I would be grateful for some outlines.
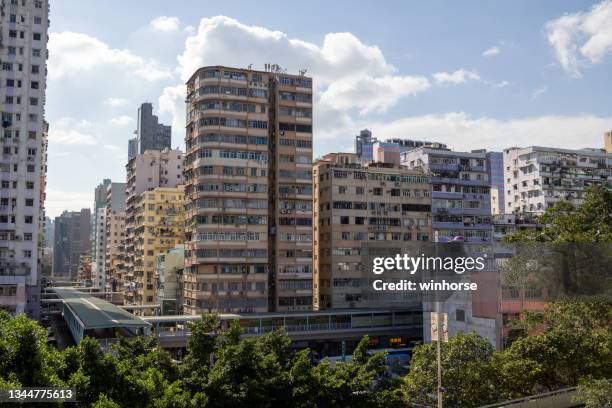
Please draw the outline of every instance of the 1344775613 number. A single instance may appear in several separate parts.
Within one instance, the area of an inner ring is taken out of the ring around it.
[[[40,402],[69,401],[76,401],[76,391],[72,388],[46,387],[24,387],[11,389],[9,388],[0,390],[0,402],[15,402],[19,401],[24,402]]]

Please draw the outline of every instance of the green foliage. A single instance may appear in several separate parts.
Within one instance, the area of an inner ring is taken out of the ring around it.
[[[121,338],[109,353],[103,353],[97,341],[87,337],[77,346],[59,352],[45,345],[45,330],[23,316],[13,317],[0,313],[0,387],[21,386],[25,384],[68,386],[77,388],[77,407],[113,408],[117,407],[192,408],[229,407],[366,408],[409,407],[413,404],[436,405],[437,372],[435,344],[420,345],[414,349],[410,373],[404,378],[390,376],[385,365],[385,354],[368,352],[368,336],[360,341],[350,361],[332,364],[326,359],[314,364],[308,350],[294,351],[287,333],[279,330],[257,337],[241,338],[241,330],[236,320],[223,329],[215,316],[207,316],[192,325],[193,334],[189,339],[187,356],[178,364],[153,340],[141,338],[129,339]],[[458,334],[442,345],[444,406],[471,407],[579,384],[579,399],[590,406],[606,406],[612,375],[612,310],[607,302],[588,302],[552,303],[538,318],[542,333],[520,339],[503,352],[496,352],[487,340],[474,334]]]
[[[559,201],[552,207],[547,209],[539,220],[543,227],[541,231],[535,230],[521,230],[510,236],[506,237],[506,241],[518,243],[531,242],[553,242],[557,243],[572,242],[608,242],[612,242],[612,192],[600,186],[593,186],[588,189],[583,203],[578,207],[567,201]]]
[[[494,354],[494,348],[487,340],[475,334],[458,334],[441,345],[442,383],[445,390],[443,394],[444,405],[455,407],[472,407],[492,403],[500,400],[497,371],[492,358]],[[405,378],[405,391],[409,402],[436,406],[437,374],[436,343],[419,345],[414,349],[410,372]]]
[[[612,379],[601,379],[599,380],[594,380],[586,381],[580,384],[577,389],[577,395],[574,400],[577,402],[584,404],[584,408],[612,408]]]

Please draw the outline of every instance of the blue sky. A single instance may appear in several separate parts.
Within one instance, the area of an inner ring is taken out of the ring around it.
[[[47,211],[53,217],[63,210],[91,206],[94,186],[105,177],[124,182],[128,138],[132,137],[137,107],[142,101],[151,101],[164,122],[173,124],[173,145],[183,147],[184,81],[197,66],[221,64],[262,68],[265,62],[277,63],[293,72],[305,67],[315,82],[315,155],[351,148],[353,135],[366,126],[381,137],[403,137],[441,141],[456,149],[497,148],[533,144],[573,148],[601,146],[604,131],[612,129],[611,97],[612,93],[612,1],[478,1],[380,2],[312,1],[302,4],[289,2],[117,1],[78,1],[60,0],[51,2],[50,52],[46,110],[50,133]]]

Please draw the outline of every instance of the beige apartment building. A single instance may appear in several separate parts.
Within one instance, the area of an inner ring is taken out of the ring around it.
[[[125,300],[127,304],[134,304],[135,271],[134,266],[136,262],[143,262],[142,256],[136,254],[135,230],[137,226],[136,214],[141,206],[142,193],[159,187],[166,188],[173,188],[183,184],[183,152],[179,150],[164,149],[160,151],[156,150],[148,150],[131,158],[126,166],[127,173],[126,194],[125,225],[126,234],[124,260],[125,273],[123,277],[126,294]],[[142,299],[135,304],[142,304]]]
[[[185,182],[187,227],[186,231],[184,285],[184,310],[187,315],[211,311],[257,312],[312,309],[312,79],[301,75],[287,75],[275,65],[264,71],[212,66],[198,69],[187,83],[187,108]]]
[[[126,299],[130,304],[143,305],[155,304],[157,296],[157,255],[173,248],[177,245],[182,244],[184,239],[184,189],[182,185],[174,188],[168,188],[160,187],[141,193],[137,208],[134,213],[135,220],[133,233],[134,252],[133,277],[125,292]],[[134,312],[137,314],[147,314],[153,310],[142,309]]]
[[[428,176],[418,170],[412,170],[394,163],[375,162],[364,165],[359,164],[357,155],[352,153],[331,153],[316,162],[313,169],[314,203],[313,233],[314,237],[314,281],[313,300],[315,309],[375,307],[380,307],[385,302],[366,298],[363,278],[366,274],[362,250],[367,244],[400,247],[431,240],[431,186]]]

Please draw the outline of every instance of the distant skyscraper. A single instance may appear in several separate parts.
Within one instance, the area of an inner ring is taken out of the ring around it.
[[[136,138],[128,140],[128,158],[130,159],[137,154],[142,154],[147,150],[162,150],[165,148],[171,148],[171,127],[160,123],[157,116],[153,114],[153,107],[151,103],[143,103],[138,110],[137,128],[136,133]]]
[[[87,208],[80,211],[64,211],[61,216],[55,218],[55,228],[53,270],[52,272],[54,277],[60,277],[72,280],[76,280],[78,273],[80,258],[81,254],[87,253],[91,250],[90,231],[90,222],[91,210]]]
[[[44,120],[49,6],[47,0],[14,1],[2,1],[2,12],[0,16],[0,58],[2,65],[0,72],[0,105],[1,117],[0,138],[3,142],[3,152],[0,164],[2,183],[0,190],[0,283],[5,295],[0,297],[0,308],[11,313],[27,313],[30,317],[38,318],[40,306],[40,285],[42,246],[44,195],[46,176],[46,135],[48,126]]]

